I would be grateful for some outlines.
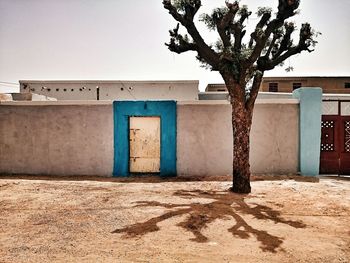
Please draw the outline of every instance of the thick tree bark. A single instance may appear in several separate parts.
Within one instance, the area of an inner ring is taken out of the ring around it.
[[[250,132],[252,120],[252,109],[247,109],[245,106],[245,94],[244,90],[240,87],[236,86],[232,95],[231,94],[232,117],[233,141],[233,184],[231,190],[237,193],[251,193],[250,178],[250,165],[249,161],[250,139]]]

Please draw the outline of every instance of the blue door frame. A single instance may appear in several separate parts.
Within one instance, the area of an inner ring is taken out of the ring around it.
[[[161,120],[161,138],[160,161],[160,176],[176,176],[176,101],[113,101],[114,121],[114,161],[113,176],[124,177],[130,175],[129,168],[129,116],[138,116],[142,117],[149,116],[159,116]]]

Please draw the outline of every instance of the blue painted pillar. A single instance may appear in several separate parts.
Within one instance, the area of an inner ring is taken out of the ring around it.
[[[299,124],[299,155],[300,171],[301,175],[310,176],[315,176],[319,174],[320,156],[321,130],[322,101],[322,88],[304,88],[304,87],[293,91],[293,97],[299,99],[300,103]]]

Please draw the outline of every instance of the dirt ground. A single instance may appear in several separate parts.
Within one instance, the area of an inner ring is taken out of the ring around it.
[[[350,262],[350,180],[324,179],[307,181],[289,177],[281,177],[277,180],[262,180],[258,178],[252,184],[252,193],[248,195],[238,195],[227,191],[231,183],[226,179],[218,181],[169,179],[139,179],[119,180],[90,178],[83,180],[58,178],[41,180],[37,177],[10,177],[0,176],[0,262]]]

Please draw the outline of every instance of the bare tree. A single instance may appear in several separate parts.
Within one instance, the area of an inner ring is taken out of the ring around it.
[[[277,13],[273,16],[271,8],[259,8],[257,12],[259,19],[254,31],[250,34],[250,38],[243,42],[246,35],[245,24],[251,13],[246,6],[240,6],[238,1],[231,3],[226,0],[224,7],[217,8],[210,14],[204,14],[200,16],[199,20],[205,23],[210,30],[216,30],[220,38],[214,45],[207,44],[197,29],[194,19],[201,6],[201,0],[163,0],[163,5],[178,23],[175,29],[169,31],[171,37],[170,42],[166,44],[170,51],[180,54],[189,51],[197,52],[197,59],[212,71],[218,71],[221,75],[229,92],[232,109],[233,145],[233,184],[232,191],[240,193],[248,193],[252,190],[250,186],[249,139],[254,105],[264,72],[274,68],[288,58],[303,51],[313,52],[310,48],[317,43],[314,38],[317,34],[313,31],[308,23],[302,24],[299,34],[299,39],[297,43],[293,43],[292,34],[296,29],[295,24],[286,20],[297,14],[300,0],[279,0]],[[179,23],[185,28],[188,34],[179,34]]]

